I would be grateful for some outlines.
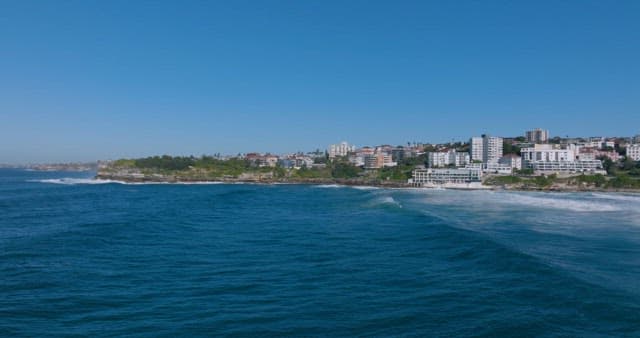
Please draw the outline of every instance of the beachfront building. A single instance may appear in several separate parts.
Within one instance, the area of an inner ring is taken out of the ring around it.
[[[577,173],[581,172],[604,173],[602,161],[590,158],[582,159],[579,158],[579,148],[572,145],[565,146],[548,144],[537,144],[533,147],[525,148],[521,149],[523,167],[532,169],[537,173]]]
[[[470,163],[470,157],[468,153],[464,152],[458,152],[454,149],[444,152],[428,152],[427,154],[428,162],[430,167],[445,167],[450,166],[459,167],[463,167]]]
[[[640,161],[640,143],[635,143],[637,144],[631,144],[627,146],[626,151],[627,157],[631,158],[634,161]]]
[[[347,156],[350,152],[354,152],[355,150],[355,146],[350,144],[346,142],[342,142],[338,144],[334,144],[330,145],[328,150],[329,158],[342,157]]]
[[[518,170],[522,169],[522,158],[519,156],[515,154],[506,154],[508,155],[504,155],[499,161],[499,164],[510,168],[513,170]]]
[[[580,160],[578,161],[543,161],[530,163],[529,168],[533,169],[535,173],[545,174],[560,173],[580,173],[607,174],[603,167],[602,161],[598,160]]]
[[[525,138],[527,142],[532,143],[547,143],[549,139],[549,131],[538,128],[525,132]]]
[[[570,147],[563,147],[558,145],[548,144],[535,144],[534,147],[522,148],[521,153],[523,163],[526,167],[529,163],[536,162],[560,162],[575,161],[576,157],[575,150]]]
[[[412,179],[409,180],[410,183],[417,187],[452,184],[462,184],[477,183],[481,182],[482,174],[482,170],[478,168],[456,168],[446,169],[429,168],[425,169],[415,169],[412,173]]]
[[[490,174],[509,175],[513,173],[513,168],[507,165],[502,164],[498,163],[470,163],[464,168],[472,168],[481,170],[483,173]]]

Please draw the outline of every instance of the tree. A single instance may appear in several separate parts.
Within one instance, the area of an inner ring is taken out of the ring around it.
[[[622,164],[622,169],[626,171],[630,170],[634,168],[635,168],[636,164],[631,158],[627,156]]]
[[[520,156],[521,152],[521,150],[519,146],[516,146],[509,142],[505,141],[503,143],[503,152],[505,155],[508,154],[515,154],[519,156]]]
[[[615,170],[614,162],[608,157],[604,156],[606,157],[599,157],[603,164],[603,168],[606,170],[607,174],[612,175],[614,174]]]

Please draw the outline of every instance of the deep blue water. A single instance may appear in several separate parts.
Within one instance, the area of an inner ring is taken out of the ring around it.
[[[596,337],[640,336],[640,195],[580,193],[568,194],[365,189],[329,186],[275,185],[164,185],[87,184],[90,174],[0,170],[0,336],[199,336],[222,335],[253,336],[537,336]]]

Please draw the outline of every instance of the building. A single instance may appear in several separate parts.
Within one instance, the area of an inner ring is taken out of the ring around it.
[[[536,144],[534,147],[522,148],[521,153],[523,166],[527,167],[529,163],[536,162],[576,161],[576,155],[575,150],[570,147],[562,147],[558,145],[546,144]]]
[[[510,166],[498,163],[471,163],[464,168],[473,168],[481,170],[483,173],[492,174],[496,174],[509,175],[513,173],[513,168]]]
[[[581,160],[579,161],[542,161],[530,163],[529,168],[533,169],[536,173],[548,174],[555,173],[580,173],[607,174],[603,167],[602,161],[598,160]]]
[[[392,158],[394,162],[398,162],[408,158],[414,157],[416,152],[412,149],[408,147],[399,146],[392,149],[391,148],[391,152]]]
[[[480,183],[482,176],[482,169],[476,168],[439,169],[430,168],[426,169],[415,169],[412,173],[412,179],[408,182],[417,187],[452,184],[459,184]]]
[[[392,161],[391,155],[381,152],[372,155],[368,155],[364,157],[364,168],[369,169],[377,169],[385,167],[392,167],[397,165],[397,163]]]
[[[548,130],[544,130],[539,128],[536,128],[536,129],[528,131],[525,132],[525,138],[527,142],[534,143],[547,143],[549,139],[549,134]]]
[[[500,165],[509,167],[513,170],[521,170],[522,168],[522,158],[519,156],[515,154],[507,154],[500,159],[499,162]]]
[[[626,151],[627,157],[632,159],[634,161],[640,161],[640,143],[635,143],[637,144],[631,144],[627,146]]]
[[[488,135],[482,135],[482,137],[471,137],[470,142],[471,161],[480,161],[483,163],[493,163],[497,164],[499,160],[503,154],[503,139],[499,137],[492,137]]]
[[[633,138],[632,136],[631,143],[636,144],[640,144],[640,134],[639,135],[635,135]]]
[[[604,136],[599,138],[592,138],[585,142],[579,142],[576,144],[580,147],[592,148],[601,149],[613,149],[615,146],[615,142],[606,140],[605,140]]]
[[[472,137],[470,140],[470,151],[471,161],[478,161],[482,162],[483,160],[483,138],[481,137]]]
[[[455,150],[450,150],[446,152],[427,152],[428,162],[430,167],[446,167],[448,166],[463,167],[470,163],[470,157],[468,153],[464,152],[458,152]]]
[[[523,167],[532,169],[538,173],[558,173],[562,172],[577,173],[583,172],[604,173],[602,161],[593,158],[593,155],[584,154],[584,158],[579,157],[579,148],[574,145],[568,145],[564,146],[547,144],[537,144],[533,147],[525,148],[521,149]]]
[[[615,162],[616,162],[620,159],[620,155],[614,150],[603,150],[595,148],[579,147],[578,150],[577,160],[596,160],[601,158],[606,157]]]
[[[503,139],[499,137],[491,137],[487,135],[483,135],[482,140],[483,138],[483,154],[482,159],[483,163],[488,163],[497,164],[499,160],[503,155]]]
[[[350,144],[346,142],[342,142],[339,144],[334,144],[330,145],[328,151],[330,159],[331,158],[347,156],[350,152],[354,152],[355,150],[355,146]]]

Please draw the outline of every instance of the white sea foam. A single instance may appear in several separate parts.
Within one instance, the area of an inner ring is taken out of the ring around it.
[[[378,190],[382,188],[371,186],[351,186],[351,188],[359,190]]]
[[[402,209],[402,205],[391,196],[379,196],[381,197],[376,198],[373,203],[375,205],[389,205],[396,206]]]
[[[621,194],[616,194],[596,193],[592,193],[592,196],[597,198],[600,199],[604,199],[622,201],[636,202],[640,203],[640,195],[636,194],[637,195]]]
[[[29,180],[29,182],[35,182],[52,184],[73,185],[84,185],[107,184],[139,185],[164,185],[168,184],[185,185],[207,185],[224,184],[224,182],[212,181],[177,182],[173,183],[169,182],[127,182],[116,180],[101,179],[85,178],[54,178],[56,179],[51,179]]]
[[[83,184],[107,184],[114,183],[123,184],[126,182],[111,180],[96,179],[88,178],[57,178],[53,179],[30,180],[30,182],[34,182],[54,184],[72,185]]]
[[[565,198],[558,198],[546,197],[532,196],[514,193],[515,194],[499,194],[498,199],[504,203],[511,204],[518,204],[536,207],[557,209],[574,211],[577,212],[609,212],[623,210],[619,207],[611,204],[594,201]]]
[[[345,187],[345,186],[337,184],[323,184],[319,185],[315,185],[314,187],[319,188],[341,188]]]

